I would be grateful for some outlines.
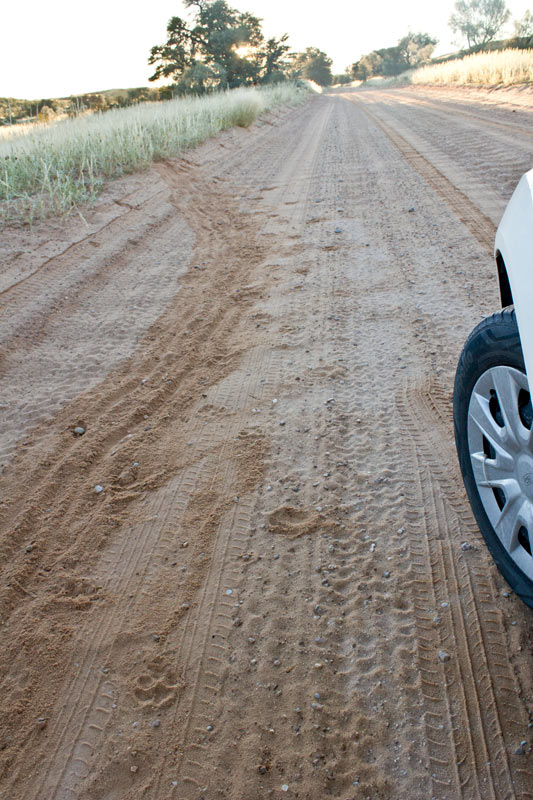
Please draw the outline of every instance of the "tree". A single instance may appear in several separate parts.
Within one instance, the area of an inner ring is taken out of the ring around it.
[[[229,6],[226,0],[184,0],[185,7],[195,9],[191,22],[178,17],[172,17],[167,26],[167,40],[165,44],[152,47],[148,63],[155,66],[154,74],[148,80],[153,81],[163,78],[171,78],[175,83],[177,93],[193,92],[200,93],[217,88],[230,88],[241,85],[250,85],[265,81],[278,80],[284,68],[284,57],[288,50],[286,34],[279,39],[273,38],[265,42],[260,19],[247,12],[241,12]]]
[[[493,40],[509,18],[510,13],[505,4],[505,0],[458,0],[455,4],[456,13],[449,18],[449,25],[455,33],[459,33],[466,38],[469,49],[475,48],[480,49]]]
[[[402,71],[405,69],[418,67],[429,61],[437,44],[437,40],[433,38],[426,33],[412,33],[410,32],[398,42],[398,66],[402,67]]]
[[[285,34],[278,39],[274,38],[268,39],[259,51],[258,56],[260,63],[260,67],[262,82],[267,83],[277,82],[284,79],[289,65],[286,57],[290,49],[287,43],[289,34]]]
[[[375,75],[394,76],[408,69],[420,66],[429,60],[438,41],[425,33],[414,33],[410,32],[400,40],[397,46],[376,50],[361,57],[359,61],[352,65],[351,72],[354,78],[363,81]]]
[[[293,64],[293,75],[296,77],[304,77],[322,86],[327,86],[331,85],[333,76],[331,70],[332,60],[322,51],[314,47],[309,47],[303,52],[296,54]]]
[[[528,10],[526,10],[523,19],[514,21],[515,33],[516,37],[522,40],[522,44],[520,46],[525,47],[523,46],[529,47],[533,42],[533,14]]]

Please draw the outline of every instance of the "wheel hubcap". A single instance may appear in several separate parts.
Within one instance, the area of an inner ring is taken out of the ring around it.
[[[471,397],[468,414],[468,444],[474,476],[481,501],[495,532],[506,551],[516,564],[529,578],[533,580],[533,435],[532,426],[533,412],[527,379],[524,373],[511,367],[499,366],[488,370],[478,379]]]

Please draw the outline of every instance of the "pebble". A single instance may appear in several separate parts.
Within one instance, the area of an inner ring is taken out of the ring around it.
[[[160,727],[160,719],[155,719],[152,723],[152,727],[156,728]]]
[[[212,725],[208,725],[207,727],[207,731],[210,732],[214,731],[213,730],[213,726]]]
[[[449,653],[443,650],[440,650],[438,656],[440,662],[446,662],[450,661],[451,657]]]
[[[95,494],[96,493],[98,494],[104,491],[104,487],[102,485],[98,484],[94,487]]]
[[[280,426],[284,426],[286,425],[286,421],[285,420],[281,420],[279,423]]]
[[[315,710],[319,711],[323,710],[323,706],[322,704],[313,702],[311,705],[314,711]]]
[[[277,667],[280,666],[281,663],[279,659],[275,659],[273,662],[273,665]]]
[[[525,753],[525,751],[523,747],[521,746],[517,748],[516,747],[515,754],[518,755],[524,755]]]
[[[138,767],[137,765],[133,765],[130,767],[130,771],[133,773],[136,773],[138,771]]]
[[[462,551],[466,551],[472,548],[472,545],[466,541],[461,544],[461,549]]]
[[[318,662],[314,664],[315,669],[321,669],[323,668],[323,664],[320,662]]]
[[[383,575],[385,578],[389,578],[391,574],[390,571],[385,571]]]
[[[25,547],[25,552],[30,553],[34,548],[34,546],[30,544]]]
[[[75,426],[77,427],[74,427],[73,431],[76,435],[81,436],[86,432],[84,427],[80,426]]]
[[[47,723],[47,719],[44,717],[39,717],[37,721],[37,724],[39,728],[43,728],[46,727]]]
[[[283,792],[287,792],[289,788],[287,784],[283,784],[281,788],[281,789]]]

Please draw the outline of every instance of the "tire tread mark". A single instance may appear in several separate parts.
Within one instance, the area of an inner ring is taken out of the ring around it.
[[[349,101],[359,106],[370,119],[384,132],[409,163],[446,203],[470,232],[485,249],[492,253],[496,227],[492,221],[460,190],[441,172],[418,151],[402,136],[373,112],[363,103],[348,96],[342,95]]]

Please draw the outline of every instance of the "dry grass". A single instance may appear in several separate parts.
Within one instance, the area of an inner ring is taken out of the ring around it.
[[[533,50],[508,49],[500,51],[483,52],[467,56],[465,58],[426,66],[411,72],[406,76],[409,82],[415,84],[470,85],[495,87],[529,83],[533,83]]]

